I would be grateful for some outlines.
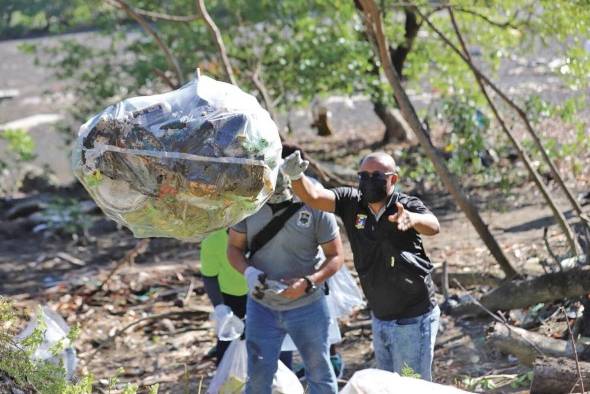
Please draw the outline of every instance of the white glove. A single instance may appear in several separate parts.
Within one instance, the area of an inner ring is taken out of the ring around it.
[[[293,180],[299,179],[303,175],[309,164],[309,161],[305,160],[302,160],[301,156],[300,151],[297,150],[285,158],[281,166],[281,170],[285,176]]]
[[[220,340],[227,341],[233,340],[241,336],[244,330],[244,323],[238,317],[234,315],[232,310],[227,305],[219,304],[214,309],[212,316],[215,323],[216,334]]]
[[[248,288],[251,293],[254,289],[260,282],[259,278],[264,272],[252,266],[248,266],[244,272],[244,275],[246,279]]]
[[[217,326],[227,318],[228,316],[233,315],[233,312],[230,307],[224,304],[220,304],[216,306],[215,306],[214,310],[211,316],[214,321],[216,325]]]

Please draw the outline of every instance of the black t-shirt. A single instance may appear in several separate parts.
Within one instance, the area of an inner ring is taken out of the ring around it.
[[[424,250],[421,237],[414,229],[399,231],[396,224],[389,221],[388,217],[397,211],[396,202],[401,203],[406,210],[422,214],[431,212],[420,199],[401,193],[394,193],[388,201],[385,210],[378,220],[364,201],[358,189],[349,187],[332,188],[336,197],[335,204],[335,213],[342,218],[351,246],[355,267],[359,275],[361,285],[374,315],[380,320],[393,320],[413,317],[426,313],[435,305],[434,296],[434,287],[430,274],[432,265]]]

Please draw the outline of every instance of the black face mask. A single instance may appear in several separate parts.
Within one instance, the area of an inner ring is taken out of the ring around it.
[[[381,178],[370,178],[368,179],[361,179],[359,182],[359,189],[362,194],[362,198],[368,203],[375,203],[384,200],[387,196],[386,183],[386,179]]]

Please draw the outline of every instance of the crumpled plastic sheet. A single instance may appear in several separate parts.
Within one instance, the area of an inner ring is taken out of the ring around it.
[[[254,97],[234,86],[202,76],[178,89],[164,94],[130,98],[109,107],[89,120],[81,127],[73,150],[72,163],[74,173],[106,215],[130,229],[136,237],[169,237],[185,240],[198,240],[210,232],[233,225],[260,209],[273,192],[279,168],[281,145],[276,125]]]

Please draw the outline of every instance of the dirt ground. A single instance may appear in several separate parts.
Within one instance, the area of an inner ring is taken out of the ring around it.
[[[146,251],[138,255],[133,264],[126,264],[107,282],[102,291],[88,295],[126,255],[139,242],[128,232],[98,215],[93,217],[88,238],[74,240],[70,237],[26,233],[0,241],[0,293],[13,299],[24,322],[38,304],[48,304],[60,313],[70,325],[81,324],[82,331],[76,345],[80,373],[92,372],[99,380],[99,389],[107,385],[106,377],[113,376],[122,367],[121,382],[132,382],[147,386],[158,382],[163,393],[202,392],[215,371],[213,360],[206,355],[214,345],[214,334],[208,316],[210,309],[200,278],[198,244],[165,239],[152,239]],[[515,379],[530,370],[511,357],[499,354],[485,344],[485,330],[491,319],[457,319],[443,315],[436,345],[434,372],[435,381],[471,389],[476,389],[476,377],[495,375],[495,387],[484,380],[477,391],[510,392],[527,392],[527,381],[520,387],[510,387]],[[507,197],[494,190],[472,188],[469,193],[481,204],[483,217],[511,260],[521,272],[531,275],[543,273],[540,261],[548,258],[543,242],[543,227],[549,226],[549,242],[558,249],[563,242],[549,212],[531,185],[525,183]],[[448,262],[450,272],[480,272],[501,276],[500,271],[466,218],[458,212],[447,193],[438,192],[422,196],[440,219],[442,228],[440,235],[424,239],[427,249],[439,271],[443,261]],[[346,362],[342,385],[357,370],[374,366],[370,328],[349,329],[368,321],[367,310],[342,323],[345,340],[337,347]],[[126,328],[131,322],[156,314],[158,319],[148,319]],[[347,256],[346,263],[352,269],[350,251],[346,243]],[[472,290],[475,295],[487,290],[481,286]]]

